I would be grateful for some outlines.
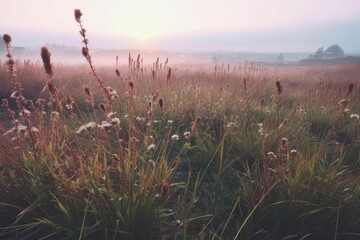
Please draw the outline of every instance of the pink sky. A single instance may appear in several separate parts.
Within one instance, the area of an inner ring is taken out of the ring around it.
[[[24,31],[38,33],[58,34],[70,35],[79,31],[73,17],[74,8],[80,8],[84,14],[83,20],[86,27],[91,34],[101,36],[122,37],[135,40],[145,46],[154,39],[167,36],[180,35],[222,33],[257,32],[295,28],[303,28],[330,23],[349,21],[360,18],[360,0],[223,0],[219,1],[211,0],[181,0],[177,1],[165,0],[134,0],[130,1],[112,0],[103,1],[97,0],[36,0],[32,1],[26,0],[18,0],[10,1],[0,0],[0,33]]]

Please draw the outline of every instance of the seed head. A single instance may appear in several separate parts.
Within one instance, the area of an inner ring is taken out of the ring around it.
[[[159,105],[162,111],[163,111],[163,100],[161,97],[159,100]]]
[[[132,81],[128,81],[130,82],[128,83],[130,88],[133,89],[134,87],[134,85]]]
[[[91,96],[90,89],[88,87],[84,87],[86,88],[84,89],[86,93],[89,97]]]
[[[86,47],[82,47],[82,55],[86,58],[88,58],[89,57],[89,53],[87,48]]]
[[[4,34],[3,36],[3,40],[8,47],[11,43],[12,39],[10,35],[8,34]]]
[[[100,102],[99,107],[102,111],[106,112],[106,109],[104,104],[102,102],[101,104]]]
[[[79,24],[81,20],[81,18],[82,14],[83,15],[80,9],[75,9],[74,12],[75,19]]]
[[[47,47],[42,47],[41,50],[41,55],[44,66],[44,68],[47,74],[51,77],[53,76],[53,70],[51,62],[51,54]]]
[[[265,99],[263,97],[261,100],[261,106],[264,106],[265,104]]]
[[[283,93],[282,92],[282,87],[280,81],[276,81],[276,85],[278,93],[279,94]]]
[[[355,83],[351,82],[348,87],[348,90],[347,95],[350,95],[354,88],[354,84]]]
[[[51,94],[54,95],[56,94],[57,90],[56,88],[51,81],[48,81],[47,86],[48,84],[48,88]]]
[[[169,81],[171,77],[171,68],[169,68],[167,76],[167,81]]]

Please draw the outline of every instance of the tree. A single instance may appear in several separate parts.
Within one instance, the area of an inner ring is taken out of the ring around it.
[[[315,51],[314,55],[311,56],[314,58],[323,58],[324,54],[323,47],[319,48],[318,48],[316,52]]]
[[[334,44],[332,45],[328,48],[326,50],[324,53],[324,54],[326,57],[337,58],[344,57],[344,52],[342,48],[337,44]]]

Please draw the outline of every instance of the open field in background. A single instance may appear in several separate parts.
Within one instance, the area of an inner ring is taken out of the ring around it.
[[[0,216],[0,238],[5,239],[358,239],[360,235],[360,164],[360,94],[358,84],[360,69],[357,65],[315,67],[263,67],[251,64],[205,64],[179,64],[173,67],[170,60],[165,68],[165,59],[161,59],[156,70],[156,63],[138,67],[130,67],[126,64],[97,68],[97,73],[104,83],[107,93],[100,88],[87,65],[54,65],[55,73],[53,82],[62,111],[57,112],[57,105],[47,87],[48,79],[41,63],[16,62],[17,79],[9,79],[6,64],[0,63],[1,99],[8,99],[8,110],[4,105],[1,110],[0,145]],[[15,80],[24,88],[22,105],[30,112],[26,114],[30,129],[17,109],[16,98],[11,98]]]

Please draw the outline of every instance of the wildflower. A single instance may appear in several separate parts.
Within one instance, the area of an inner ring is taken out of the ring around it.
[[[347,114],[350,113],[350,109],[349,108],[345,108],[343,111],[343,114]]]
[[[185,139],[189,139],[191,135],[192,134],[188,131],[186,131],[185,133],[184,131],[183,137],[184,135]]]
[[[148,163],[151,168],[155,168],[156,164],[157,163],[153,160],[152,159],[148,160]]]
[[[111,129],[112,125],[112,124],[105,121],[103,121],[101,125],[97,126],[100,128],[106,131],[109,131]]]
[[[297,150],[296,149],[292,149],[290,152],[291,154],[296,155],[297,154]]]
[[[176,134],[175,134],[171,136],[171,139],[175,141],[179,140],[179,136]]]
[[[259,128],[258,133],[263,136],[266,132],[264,127],[263,124],[264,123],[258,123]]]
[[[52,111],[51,114],[51,118],[54,119],[58,119],[60,115],[59,112],[55,111]]]
[[[350,117],[350,119],[359,120],[359,114],[351,114]]]
[[[278,130],[281,131],[284,127],[285,126],[286,126],[288,122],[287,118],[285,118],[283,122],[279,125]]]
[[[31,113],[29,110],[25,109],[24,110],[25,115],[30,115]],[[21,112],[18,114],[21,116],[23,116],[23,113]]]
[[[273,153],[275,152],[271,152],[271,151],[267,153],[268,158],[271,160],[273,160],[277,158],[277,156]]]
[[[229,128],[235,127],[235,123],[233,122],[229,122],[231,123],[228,123],[226,127]]]
[[[16,98],[20,96],[18,92],[19,91],[16,91],[12,92],[12,93],[10,97],[11,98]]]
[[[349,98],[345,98],[343,99],[342,99],[336,104],[340,105],[344,105],[344,106],[349,103],[350,99]]]
[[[116,114],[117,113],[113,111],[107,114],[107,118],[114,118]]]
[[[148,151],[153,150],[157,147],[156,146],[155,144],[150,144],[147,148]]]
[[[169,182],[163,181],[161,188],[161,196],[164,197],[167,193],[170,186],[170,184],[168,183]]]
[[[115,117],[110,119],[110,123],[114,126],[119,126],[121,121],[119,120],[121,119]]]
[[[284,136],[281,140],[283,145],[284,144],[285,145],[288,141],[289,140],[285,137]]]
[[[9,105],[8,100],[6,99],[2,99],[2,105],[0,106],[4,107],[8,107]]]
[[[106,87],[107,94],[108,94],[111,99],[113,99],[118,98],[117,91],[110,87]]]
[[[136,121],[139,123],[144,124],[146,122],[146,118],[142,117],[136,117]]]
[[[267,155],[268,157],[273,156],[274,156],[274,152],[271,152],[271,151],[267,153]]]
[[[173,120],[169,120],[166,122],[170,125],[173,124]]]
[[[80,127],[78,131],[76,133],[80,134],[84,132],[88,131],[96,127],[98,125],[94,122],[90,122],[86,124],[81,126]]]

